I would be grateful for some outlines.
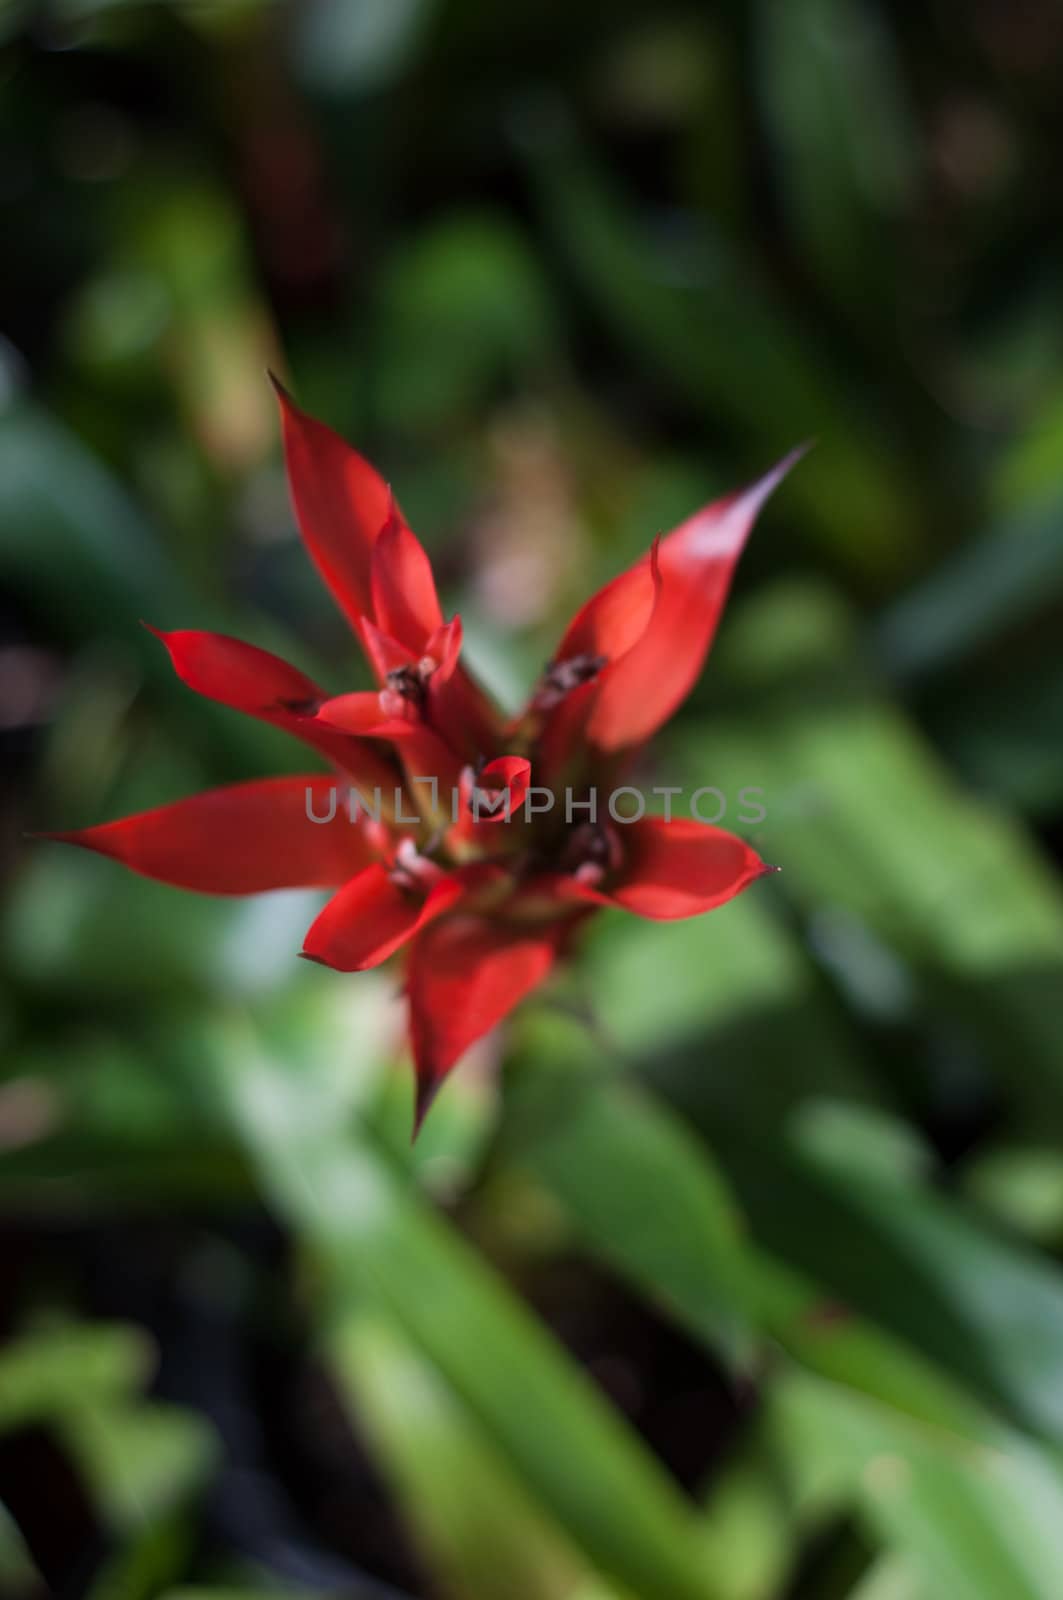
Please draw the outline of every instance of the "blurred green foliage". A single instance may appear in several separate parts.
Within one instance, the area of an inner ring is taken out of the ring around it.
[[[6,1253],[0,1385],[0,1580],[4,1595],[232,1597],[271,1593],[512,1600],[1057,1600],[1063,1589],[1063,327],[1060,298],[1063,20],[1036,0],[903,8],[898,0],[495,6],[483,0],[15,0],[0,9],[4,321],[0,360],[0,735],[6,748],[0,1203]],[[767,816],[751,837],[783,873],[709,918],[665,926],[601,917],[573,968],[457,1071],[411,1152],[409,1073],[388,977],[337,978],[294,961],[314,896],[201,901],[23,838],[23,830],[78,825],[305,759],[278,734],[189,696],[139,623],[219,627],[280,651],[337,689],[361,680],[352,644],[299,549],[286,499],[266,365],[392,476],[491,684],[515,705],[576,602],[697,504],[811,436],[817,444],[762,517],[705,679],[647,762],[647,781],[763,790]]]

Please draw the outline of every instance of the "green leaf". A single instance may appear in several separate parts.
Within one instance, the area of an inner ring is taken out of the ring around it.
[[[998,1147],[976,1155],[966,1166],[963,1175],[963,1191],[983,1211],[1038,1243],[1053,1244],[1063,1233],[1063,1155],[1050,1148]]]
[[[858,1180],[872,1173],[883,1180],[906,1184],[928,1174],[932,1165],[932,1154],[911,1125],[876,1108],[849,1105],[840,1101],[809,1098],[796,1114],[791,1125],[794,1142],[822,1166],[835,1169],[843,1178],[850,1171]]]
[[[603,172],[581,143],[561,106],[552,102],[524,118],[525,148],[549,227],[591,293],[596,310],[650,369],[663,372],[701,415],[731,417],[755,440],[749,464],[754,471],[810,435],[821,443],[787,485],[788,503],[800,506],[811,532],[843,563],[871,571],[895,571],[911,547],[920,516],[904,462],[877,420],[861,414],[861,403],[834,367],[833,359],[776,292],[750,253],[718,232],[701,232],[677,260],[655,237],[619,184]],[[851,539],[854,520],[862,531],[858,544]]]
[[[796,1159],[782,1151],[767,1151],[738,1129],[720,1141],[720,1152],[751,1218],[756,1237],[767,1249],[897,1336],[969,1386],[989,1406],[1003,1407],[1034,1433],[1063,1443],[1063,1276],[1054,1264],[980,1227],[955,1204],[924,1188],[852,1170],[841,1172],[806,1153]]]
[[[890,222],[914,189],[917,159],[915,135],[900,86],[893,40],[865,0],[817,0],[795,7],[782,0],[762,0],[756,9],[756,80],[765,119],[774,137],[774,155],[781,173],[781,199],[794,234],[828,290],[860,333],[875,340],[883,367],[893,355],[893,320],[896,268]]]
[[[387,277],[386,297],[379,321],[379,406],[384,419],[397,432],[434,432],[439,438],[463,416],[474,414],[499,382],[516,374],[537,373],[546,367],[556,343],[549,293],[526,237],[511,223],[490,214],[459,214],[426,230],[412,245],[407,240]]]
[[[775,1600],[783,1592],[787,1573],[797,1560],[803,1530],[795,1507],[785,1494],[775,1462],[762,1447],[758,1431],[748,1432],[714,1474],[706,1499],[703,1532],[705,1545],[720,1576],[724,1600]]]
[[[884,1407],[808,1376],[794,1376],[778,1384],[768,1405],[780,1450],[804,1472],[818,1456],[849,1486],[875,1536],[901,1553],[933,1594],[961,1595],[975,1600],[1053,1600],[1063,1584],[1063,1487],[1057,1466],[1016,1439],[987,1448],[901,1419]]]
[[[859,1042],[824,994],[822,983],[802,943],[774,916],[766,886],[760,886],[707,916],[663,924],[619,915],[602,918],[589,939],[583,969],[595,1021],[609,1061],[639,1063],[666,1092],[696,1113],[707,1105],[741,1118],[752,1118],[765,1131],[784,1125],[794,1109],[807,1095],[871,1102],[882,1095],[864,1061]],[[711,1060],[705,1061],[705,1037],[711,1037]],[[756,1073],[746,1070],[750,1059],[756,1060]]]
[[[541,1024],[511,1072],[507,1154],[532,1173],[561,1205],[580,1242],[674,1315],[686,1329],[737,1368],[750,1364],[754,1334],[749,1319],[749,1291],[739,1212],[707,1148],[677,1119],[634,1086],[605,1080],[578,1059],[587,1048],[570,1024],[561,1032],[555,1023],[548,1033]]]
[[[889,1554],[879,1558],[848,1596],[846,1600],[933,1600],[932,1592],[923,1580],[922,1576],[913,1566],[909,1559],[895,1554]]]
[[[891,605],[878,623],[874,640],[887,669],[902,678],[917,677],[963,661],[971,652],[1021,621],[1043,612],[1063,591],[1063,507],[1057,487],[1020,508],[936,567],[933,574]]]
[[[96,1498],[114,1527],[128,1531],[147,1527],[203,1487],[217,1459],[216,1439],[209,1423],[199,1415],[160,1403],[119,1405],[87,1402],[76,1407],[67,1418],[64,1431],[88,1481],[94,1485]]]
[[[553,1600],[557,1595],[587,1594],[588,1572],[569,1543],[535,1505],[517,1477],[431,1363],[382,1316],[364,1313],[342,1318],[328,1339],[334,1369],[361,1429],[369,1435],[376,1456],[391,1478],[407,1523],[422,1547],[427,1566],[459,1600],[510,1600],[518,1573],[522,1600]]]
[[[138,1390],[150,1375],[154,1360],[150,1339],[137,1328],[120,1324],[46,1327],[20,1336],[0,1353],[0,1429],[14,1429],[31,1422],[59,1419],[73,1410],[99,1403],[112,1403]]]
[[[337,1126],[331,1105],[307,1094],[307,1082],[269,1059],[253,1036],[240,1030],[213,1045],[237,1126],[258,1163],[271,1199],[319,1253],[339,1302],[362,1303],[382,1310],[437,1369],[535,1500],[604,1576],[637,1593],[650,1592],[661,1600],[707,1600],[717,1592],[702,1558],[692,1511],[627,1427],[497,1278],[442,1219],[433,1215],[369,1146]]]
[[[295,975],[296,957],[304,933],[322,901],[313,891],[285,891],[241,900],[191,895],[135,875],[98,856],[54,842],[37,842],[4,908],[0,937],[12,970],[26,985],[60,987],[65,995],[86,994],[100,999],[115,995],[158,996],[180,991],[262,992]]]
[[[763,788],[767,819],[751,833],[759,849],[782,869],[776,889],[808,925],[811,943],[842,914],[893,957],[901,1000],[914,1012],[920,1002],[951,1016],[958,1043],[969,1051],[975,1071],[997,1072],[1033,1118],[1058,1109],[1063,1091],[1063,895],[1046,861],[1020,823],[963,790],[910,720],[878,693],[861,659],[854,620],[832,594],[810,585],[783,585],[734,618],[715,657],[739,699],[735,715],[700,723],[695,738],[673,738],[680,778],[712,782],[731,795],[753,780]],[[835,939],[826,953],[837,972],[846,955]],[[926,1092],[925,1074],[911,1076],[911,1093]],[[706,749],[712,752],[712,775],[704,778]]]

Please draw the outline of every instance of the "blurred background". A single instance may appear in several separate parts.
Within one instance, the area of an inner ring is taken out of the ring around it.
[[[1025,0],[769,0],[581,6],[556,0],[8,1],[0,7],[0,739],[4,750],[0,1146],[0,1592],[4,1597],[300,1594],[469,1600],[1059,1600],[1063,1575],[1063,12]],[[267,365],[391,477],[470,635],[472,660],[509,705],[535,680],[574,604],[692,509],[811,436],[818,443],[762,516],[703,683],[655,749],[649,782],[763,787],[768,818],[752,837],[783,873],[711,917],[668,926],[602,915],[574,966],[456,1072],[411,1153],[409,1071],[391,973],[342,978],[295,960],[315,897],[284,893],[233,903],[182,895],[24,834],[96,822],[229,780],[305,767],[302,749],[185,691],[139,624],[220,628],[281,652],[337,691],[362,681],[350,638],[299,546],[286,496]]]

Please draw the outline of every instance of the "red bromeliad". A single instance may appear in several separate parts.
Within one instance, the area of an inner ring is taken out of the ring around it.
[[[460,660],[461,619],[444,622],[428,557],[377,472],[331,430],[302,413],[279,385],[289,483],[297,520],[311,556],[366,652],[379,689],[333,697],[278,657],[228,636],[198,631],[159,633],[181,680],[202,695],[292,732],[328,760],[333,772],[234,784],[118,821],[56,837],[111,856],[142,874],[189,890],[234,895],[305,886],[337,889],[307,932],[303,955],[342,972],[369,969],[404,947],[419,1125],[440,1083],[464,1052],[546,977],[589,911],[614,905],[648,918],[682,918],[721,906],[770,869],[740,837],[694,820],[615,820],[604,806],[633,754],[676,709],[696,681],[713,638],[738,558],[760,507],[800,453],[794,452],[754,485],[703,508],[589,600],[575,616],[524,711],[514,722],[504,720]],[[564,790],[569,804],[546,804]]]

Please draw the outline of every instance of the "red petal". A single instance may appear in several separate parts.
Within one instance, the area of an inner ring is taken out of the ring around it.
[[[547,713],[535,745],[536,767],[542,782],[556,791],[563,787],[567,779],[578,776],[575,768],[584,763],[588,752],[587,726],[599,688],[595,680],[578,686],[563,696]]]
[[[660,594],[659,539],[642,561],[594,596],[572,622],[555,660],[560,665],[583,657],[595,675],[565,693],[545,711],[536,746],[538,762],[544,781],[557,789],[565,779],[578,778],[590,751],[589,724],[609,676],[618,671],[622,662],[649,629]]]
[[[459,913],[431,926],[419,935],[411,948],[408,978],[411,1038],[418,1083],[418,1125],[444,1077],[470,1045],[497,1024],[546,977],[555,959],[557,930],[514,926]]]
[[[760,877],[773,871],[745,841],[719,828],[690,819],[647,818],[616,827],[624,859],[608,892],[568,879],[566,893],[574,898],[616,906],[651,919],[678,919],[704,913],[726,903]]]
[[[417,726],[419,721],[411,706],[409,717],[388,716],[381,708],[380,692],[370,690],[354,692],[322,700],[314,715],[318,723],[353,735],[382,738],[400,737]]]
[[[376,862],[353,878],[324,907],[305,937],[303,955],[339,971],[361,971],[381,964],[419,929],[450,908],[463,892],[459,879],[443,877],[424,899],[397,886],[386,868]]]
[[[428,638],[424,647],[424,655],[439,663],[429,678],[429,692],[437,692],[450,681],[459,665],[459,660],[463,637],[463,628],[460,616],[456,614],[450,622],[441,624]]]
[[[390,491],[380,474],[331,429],[300,411],[283,387],[273,380],[280,403],[289,486],[296,518],[306,545],[326,584],[352,625],[371,610],[371,553],[375,541],[393,509]]]
[[[488,793],[492,797],[497,794],[500,802],[508,790],[508,806],[499,803],[498,809],[489,809],[481,802],[480,811],[480,820],[494,822],[508,820],[517,815],[524,803],[531,781],[531,764],[527,759],[509,754],[492,760],[483,767],[476,780],[475,787]]]
[[[389,672],[414,664],[418,658],[404,645],[387,633],[378,628],[369,617],[361,618],[358,631],[370,665],[379,685],[383,685]]]
[[[147,625],[169,650],[174,669],[183,682],[201,694],[254,716],[272,715],[278,707],[303,706],[321,701],[324,692],[309,677],[277,656],[228,635],[196,630],[163,631]]]
[[[556,661],[565,661],[581,655],[598,656],[614,659],[626,652],[644,632],[653,606],[655,588],[648,554],[634,566],[613,579],[586,602],[572,620],[555,655]]]
[[[373,547],[371,563],[371,588],[374,620],[380,629],[408,648],[415,658],[421,654],[430,638],[444,623],[429,559],[419,540],[399,517],[393,513],[380,532]]]
[[[362,619],[359,630],[366,653],[379,685],[383,688],[390,673],[409,667],[417,667],[426,658],[431,658],[437,665],[428,676],[426,688],[430,700],[439,701],[443,689],[450,681],[459,665],[459,658],[462,641],[462,626],[460,617],[456,616],[450,622],[438,626],[417,650],[412,650],[367,618]]]
[[[459,786],[462,767],[461,759],[443,738],[426,725],[416,712],[408,717],[387,717],[380,709],[379,696],[372,691],[335,697],[323,703],[318,712],[319,718],[326,724],[377,738],[393,741],[408,780],[437,778],[440,804],[445,814],[452,810],[451,790]]]
[[[502,722],[497,709],[481,686],[461,661],[454,661],[452,648],[444,658],[441,668],[428,680],[429,704],[433,723],[440,728],[454,748],[462,753],[465,760],[474,761],[496,746],[502,734]],[[460,624],[460,618],[454,618],[455,624]]]
[[[601,674],[599,690],[587,727],[588,738],[602,750],[615,750],[644,741],[674,712],[696,682],[711,645],[737,562],[761,506],[804,451],[792,452],[754,485],[707,507],[669,534],[659,545],[660,589],[641,636]],[[633,608],[625,613],[625,632],[629,634]]]
[[[227,635],[195,630],[164,631],[149,629],[165,644],[178,677],[189,687],[208,698],[288,731],[343,767],[364,787],[395,785],[395,772],[378,752],[315,719],[316,708],[326,699],[325,692],[310,678],[275,655]]]
[[[216,789],[124,819],[78,831],[46,835],[105,854],[145,876],[185,889],[214,894],[238,895],[291,887],[331,887],[344,882],[374,858],[365,829],[349,819],[344,786],[327,774],[257,780]],[[335,795],[335,816],[328,822],[310,819],[329,816]]]

